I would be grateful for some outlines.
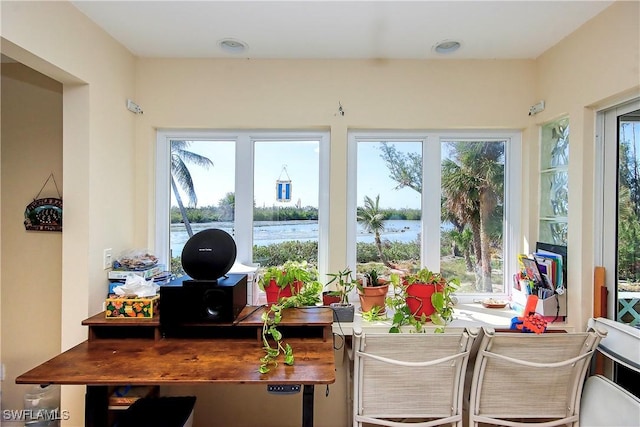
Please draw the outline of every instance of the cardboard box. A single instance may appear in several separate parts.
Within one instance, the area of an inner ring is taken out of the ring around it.
[[[563,317],[567,315],[566,298],[566,291],[563,295],[554,294],[552,297],[538,300],[536,308],[536,312],[545,317]],[[528,295],[516,289],[512,289],[513,302],[519,306],[517,311],[522,311],[526,303]]]
[[[142,298],[135,296],[108,295],[110,296],[106,299],[106,319],[123,318],[151,318],[158,314],[158,308],[159,294],[152,297],[144,297]]]

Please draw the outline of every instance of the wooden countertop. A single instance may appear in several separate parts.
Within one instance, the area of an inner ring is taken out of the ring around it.
[[[285,331],[289,328],[299,333],[284,336],[284,340],[293,347],[295,362],[292,367],[281,363],[267,374],[260,374],[258,370],[263,353],[261,341],[253,334],[239,334],[236,338],[231,332],[220,338],[193,338],[175,337],[152,340],[146,339],[96,339],[85,341],[16,378],[17,384],[144,385],[217,383],[329,384],[335,382],[335,370],[333,341],[321,333],[307,335],[299,331],[321,330],[330,329],[333,317],[332,310],[324,308],[285,309],[281,325]],[[259,330],[262,326],[261,317],[265,307],[246,307],[238,317],[237,324],[207,325],[212,328],[224,328],[228,331],[241,330]],[[134,325],[157,326],[155,319],[104,319],[103,312],[85,320],[83,324],[93,327],[122,325],[129,327]]]

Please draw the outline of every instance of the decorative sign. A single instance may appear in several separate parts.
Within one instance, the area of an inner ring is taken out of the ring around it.
[[[25,218],[24,222],[26,230],[43,231],[62,231],[62,210],[63,204],[61,199],[57,198],[44,198],[42,199],[36,199],[26,207],[25,214]]]
[[[289,202],[291,199],[291,181],[277,181],[276,185],[277,201],[280,202]]]
[[[45,182],[43,186],[32,202],[26,207],[24,215],[25,218],[24,223],[26,230],[39,231],[62,231],[62,220],[63,202],[52,172]],[[38,198],[46,185],[52,179],[58,194],[58,198]]]
[[[289,202],[291,199],[291,195],[292,185],[291,180],[288,175],[286,168],[286,165],[284,165],[282,170],[280,176],[276,182],[276,200],[279,202]],[[282,178],[283,172],[286,176],[286,180]]]

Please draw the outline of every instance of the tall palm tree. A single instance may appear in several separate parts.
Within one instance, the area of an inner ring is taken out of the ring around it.
[[[474,250],[479,268],[479,274],[480,282],[478,288],[485,292],[492,292],[490,243],[492,239],[492,227],[496,209],[502,201],[504,182],[504,166],[501,161],[504,155],[504,147],[502,143],[484,142],[457,142],[452,144],[453,151],[451,158],[443,161],[442,182],[442,187],[446,203],[451,210],[455,212],[461,222],[470,224],[474,237]]]
[[[187,194],[189,206],[197,207],[197,198],[192,177],[187,164],[191,164],[203,167],[207,169],[213,166],[213,162],[206,157],[196,153],[187,150],[190,144],[190,141],[174,140],[171,143],[171,185],[189,237],[193,236],[193,232],[179,191],[178,186]]]
[[[480,234],[479,199],[477,189],[473,177],[465,173],[460,165],[451,159],[445,159],[442,163],[442,173],[441,177],[442,195],[442,211],[446,212],[445,219],[453,223],[458,231],[461,232],[468,226],[471,230],[472,234],[472,245],[476,260],[475,264],[476,290],[482,291],[482,273],[481,262],[482,248]]]
[[[386,267],[394,268],[394,266],[387,261],[383,253],[380,234],[384,229],[384,217],[379,207],[379,195],[377,195],[375,201],[368,196],[364,196],[364,207],[358,207],[357,220],[364,228],[368,232],[374,233],[374,238],[379,257]]]

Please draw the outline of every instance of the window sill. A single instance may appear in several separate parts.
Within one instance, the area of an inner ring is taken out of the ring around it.
[[[511,324],[511,319],[519,314],[507,306],[503,308],[485,308],[481,303],[458,303],[454,310],[454,320],[448,325],[452,327],[480,327],[485,326],[497,328],[509,328]],[[353,335],[353,330],[365,328],[371,332],[387,332],[392,324],[392,313],[387,313],[387,319],[371,322],[364,320],[359,310],[359,306],[356,306],[356,311],[353,322],[346,323],[333,322],[333,333],[345,336]]]

